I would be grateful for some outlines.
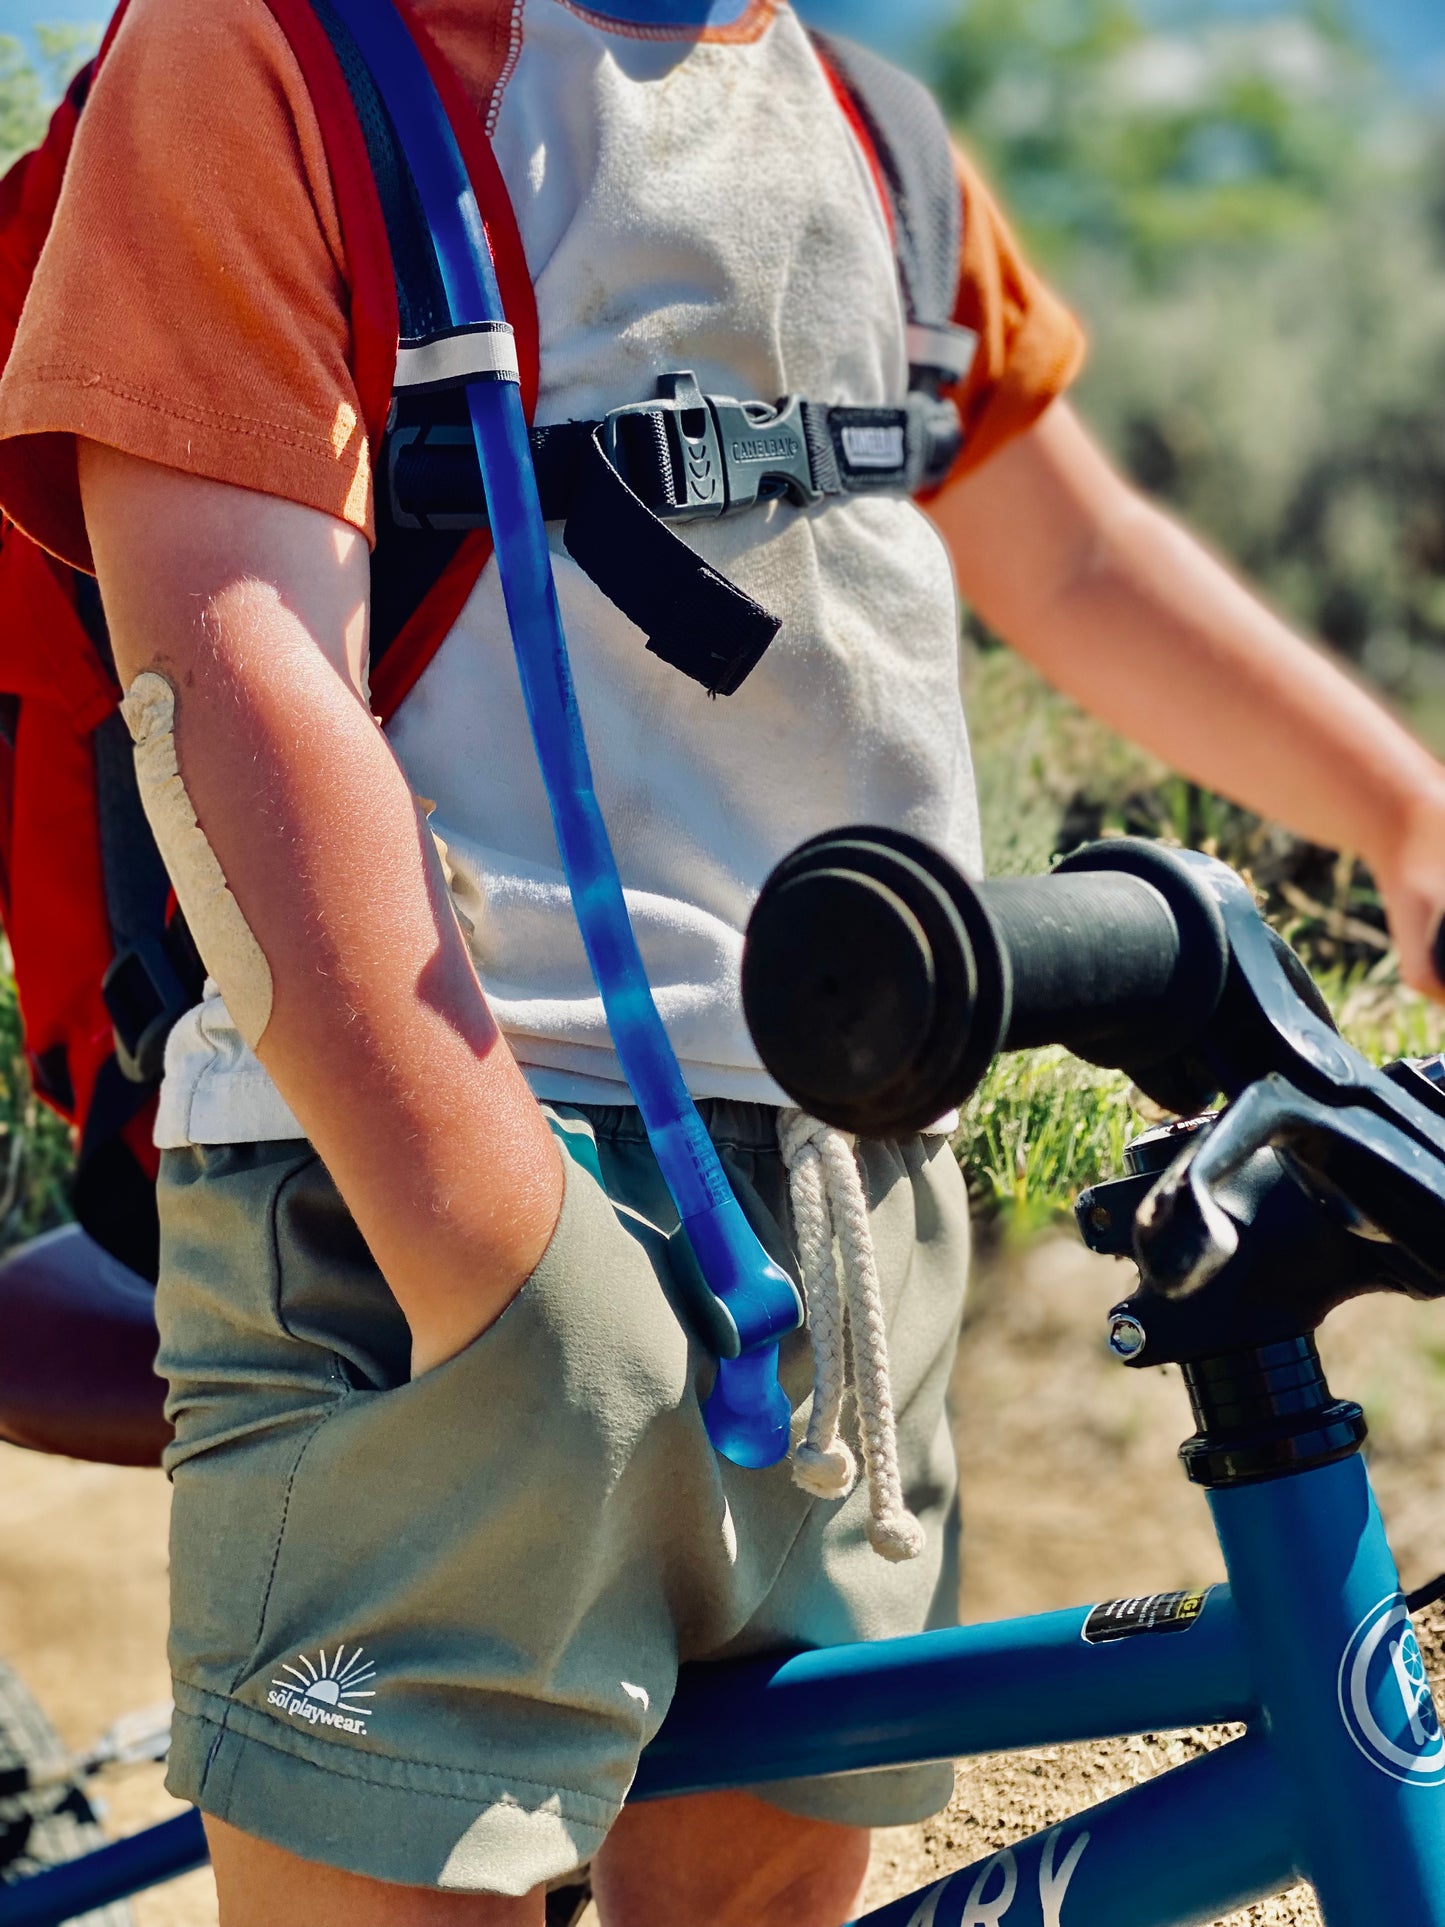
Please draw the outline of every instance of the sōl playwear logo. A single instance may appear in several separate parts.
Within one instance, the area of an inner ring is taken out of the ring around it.
[[[1341,1661],[1338,1690],[1341,1713],[1355,1745],[1384,1773],[1406,1784],[1437,1785],[1445,1776],[1445,1738],[1431,1695],[1424,1664],[1403,1597],[1397,1593],[1379,1601],[1354,1632]]]
[[[372,1709],[367,1704],[375,1693],[364,1689],[377,1672],[360,1645],[349,1656],[343,1643],[329,1658],[325,1648],[318,1649],[316,1661],[299,1652],[296,1663],[283,1662],[281,1671],[291,1678],[273,1678],[266,1704],[314,1728],[338,1730],[363,1735]]]

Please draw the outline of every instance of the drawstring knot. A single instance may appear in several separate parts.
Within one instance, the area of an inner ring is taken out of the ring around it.
[[[813,1403],[806,1434],[793,1453],[793,1481],[817,1498],[842,1499],[853,1489],[859,1473],[853,1453],[839,1432],[849,1352],[869,1499],[868,1539],[880,1556],[895,1562],[916,1557],[924,1545],[924,1531],[903,1500],[882,1297],[864,1190],[852,1136],[792,1108],[779,1113],[779,1140],[789,1183],[814,1361]]]

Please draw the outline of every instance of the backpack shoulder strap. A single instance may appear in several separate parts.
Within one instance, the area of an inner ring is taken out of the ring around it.
[[[389,481],[390,453],[406,429],[393,393],[399,348],[424,343],[446,324],[439,269],[411,171],[371,76],[331,0],[267,0],[303,71],[326,146],[350,273],[355,371],[372,456],[378,540],[372,563],[371,659],[373,705],[383,722],[389,721],[451,629],[492,551],[486,531],[442,531],[403,524],[392,514]],[[512,204],[482,122],[420,24],[407,21],[433,75],[466,162],[495,256],[506,313],[516,336],[524,408],[531,417],[539,384],[538,322],[532,285]]]
[[[822,64],[872,164],[890,220],[909,327],[909,357],[917,387],[925,371],[949,386],[962,380],[972,363],[977,337],[955,323],[963,245],[963,207],[951,140],[943,115],[927,88],[887,60],[841,37],[815,32],[811,37]]]

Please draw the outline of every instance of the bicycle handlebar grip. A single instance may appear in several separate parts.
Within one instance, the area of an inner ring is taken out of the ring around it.
[[[744,1014],[764,1066],[800,1108],[828,1123],[874,1137],[918,1131],[942,1117],[976,1086],[1003,1040],[1011,994],[1007,957],[977,891],[947,859],[913,836],[868,827],[827,833],[798,848],[768,877],[750,920],[741,967]]]
[[[1057,1043],[1081,1055],[1125,1049],[1154,1027],[1179,974],[1181,945],[1179,926],[1168,902],[1152,884],[1131,874],[1109,873],[1056,875],[985,882],[977,887],[1008,955],[1013,985],[1011,1012],[1002,1047],[1010,1051]]]
[[[1116,839],[1081,850],[1050,877],[972,884],[947,858],[912,836],[870,827],[829,832],[794,851],[767,880],[749,925],[742,968],[743,1010],[764,1066],[800,1108],[838,1127],[884,1138],[923,1130],[968,1098],[998,1051],[1056,1042],[1098,1063],[1125,1067],[1149,1088],[1148,1067],[1167,1062],[1199,1036],[1220,999],[1228,967],[1228,948],[1218,907],[1182,857],[1138,839]],[[1188,1081],[1165,1077],[1165,1090],[1189,1089]]]

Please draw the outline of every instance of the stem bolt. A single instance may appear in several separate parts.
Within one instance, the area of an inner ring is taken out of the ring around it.
[[[1144,1327],[1135,1317],[1125,1314],[1115,1314],[1110,1321],[1108,1343],[1112,1352],[1121,1359],[1130,1360],[1138,1356],[1143,1350],[1147,1342],[1147,1335]]]

